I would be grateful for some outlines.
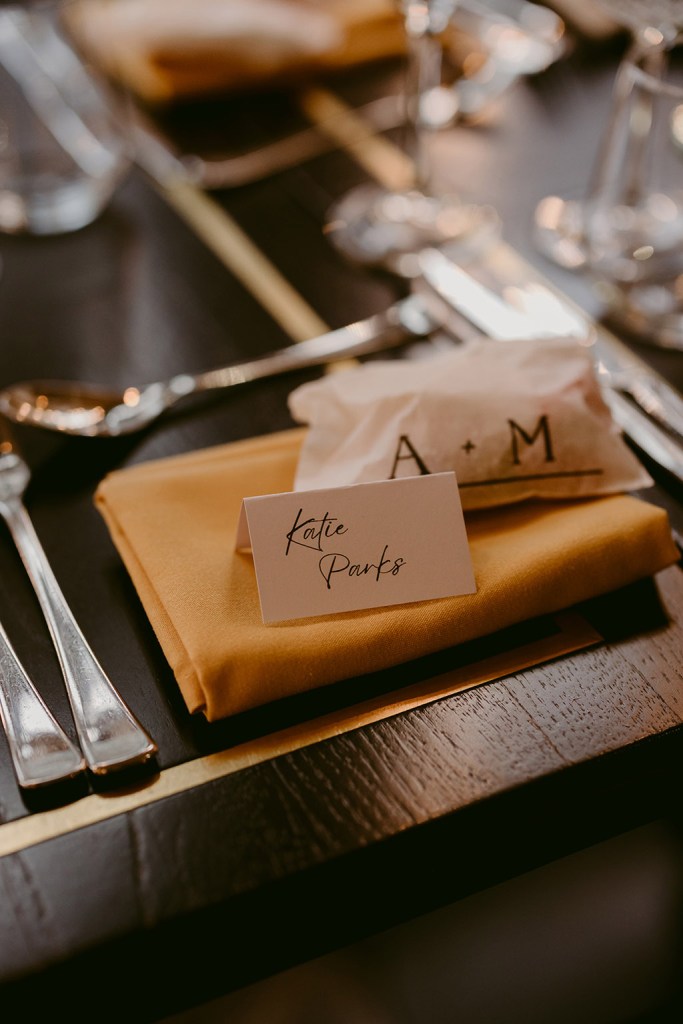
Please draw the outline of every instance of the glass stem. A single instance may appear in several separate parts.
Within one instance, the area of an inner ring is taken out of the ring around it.
[[[429,195],[432,184],[432,170],[428,142],[428,133],[422,115],[423,101],[430,91],[441,84],[442,50],[440,40],[432,31],[424,3],[407,3],[405,12],[408,60],[406,72],[405,109],[406,136],[405,148],[415,167],[414,189]]]
[[[619,66],[612,94],[609,120],[592,173],[587,195],[587,199],[596,205],[613,203],[616,198],[613,194],[615,180],[621,183],[620,202],[634,206],[643,195],[646,168],[646,149],[649,143],[649,130],[652,114],[652,96],[639,84],[638,67],[644,67],[652,75],[662,77],[666,64],[667,55],[661,46],[643,46],[642,40],[635,40]]]

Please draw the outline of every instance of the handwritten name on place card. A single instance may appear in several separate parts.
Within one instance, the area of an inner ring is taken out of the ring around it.
[[[316,490],[293,492],[244,498],[235,547],[252,549],[263,620],[267,623],[406,603],[475,592],[476,588],[458,490],[453,472]]]

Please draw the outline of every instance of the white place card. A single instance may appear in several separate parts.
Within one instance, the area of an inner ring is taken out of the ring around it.
[[[458,489],[453,472],[328,488],[244,498],[235,548],[252,550],[263,619],[267,623],[381,607],[476,592],[476,587]]]

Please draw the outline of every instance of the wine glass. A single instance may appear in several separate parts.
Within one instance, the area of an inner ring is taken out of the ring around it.
[[[585,269],[590,272],[613,317],[655,345],[683,348],[683,296],[681,292],[683,265],[683,191],[670,184],[680,178],[680,155],[673,155],[673,121],[683,102],[683,81],[674,77],[671,52],[683,42],[683,0],[598,0],[600,6],[631,31],[631,44],[618,69],[613,88],[608,123],[592,171],[588,190],[582,199],[549,196],[542,200],[535,211],[534,233],[537,246],[549,258],[567,269]]]
[[[427,246],[449,245],[449,250],[456,258],[478,250],[498,235],[499,219],[492,207],[465,203],[457,196],[450,194],[434,194],[428,137],[430,130],[429,103],[431,97],[438,94],[441,77],[442,50],[439,36],[446,28],[458,5],[458,0],[398,0],[404,18],[408,55],[405,95],[406,110],[407,144],[414,168],[414,177],[408,188],[394,189],[378,184],[366,184],[353,189],[332,206],[328,213],[325,233],[332,243],[349,258],[362,264],[386,266],[408,277],[415,272],[414,254]]]
[[[0,3],[0,233],[47,235],[77,230],[91,223],[103,211],[130,166],[125,117],[111,89],[83,60],[70,34],[66,14],[71,0],[15,0]]]

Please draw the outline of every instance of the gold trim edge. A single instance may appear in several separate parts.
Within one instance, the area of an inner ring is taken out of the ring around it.
[[[208,755],[162,770],[151,781],[118,793],[92,794],[75,803],[39,812],[0,825],[0,857],[18,853],[32,846],[48,841],[204,785],[302,748],[395,716],[399,714],[524,670],[556,657],[568,654],[600,642],[602,638],[587,621],[574,611],[555,616],[559,632],[525,645],[511,652],[502,652],[473,666],[469,665],[389,695],[383,695],[365,702],[251,741],[232,749]]]

